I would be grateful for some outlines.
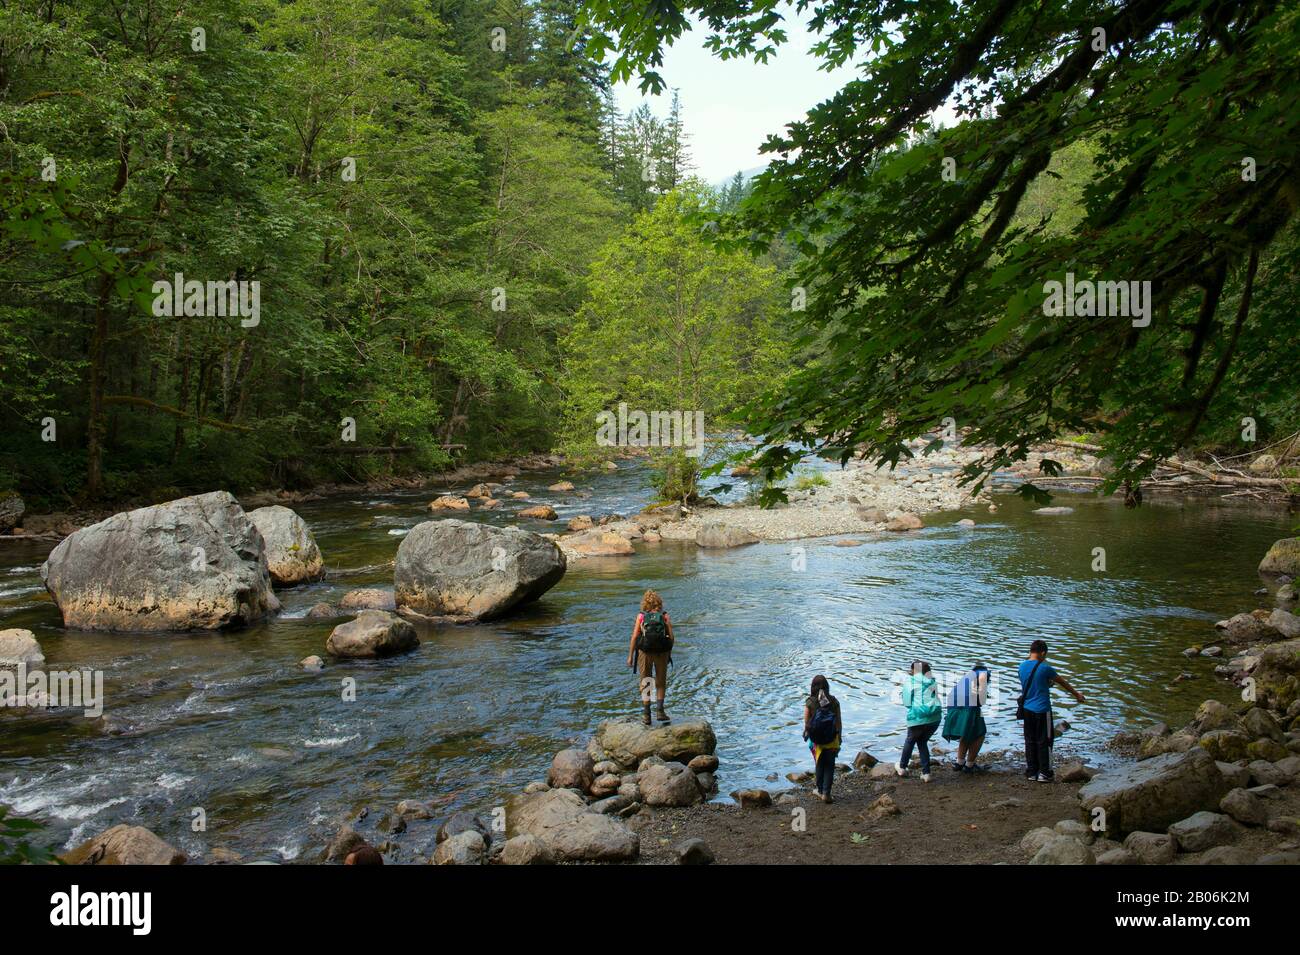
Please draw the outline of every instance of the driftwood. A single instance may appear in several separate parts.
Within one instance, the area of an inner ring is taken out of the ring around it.
[[[1176,482],[1160,478],[1156,474],[1142,483],[1155,487],[1164,486],[1201,487],[1211,485],[1281,490],[1286,493],[1291,493],[1293,488],[1300,486],[1300,479],[1291,479],[1254,476],[1231,472],[1227,469],[1216,471],[1199,464],[1169,458],[1158,463],[1155,470],[1175,471],[1195,475],[1204,480],[1194,483]],[[1055,447],[1093,452],[1105,452],[1101,446],[1063,440],[1051,440],[1046,443]],[[1063,478],[1053,480],[1064,481],[1099,481],[1104,479],[1088,477]],[[1034,478],[1036,484],[1050,479],[1044,478]]]

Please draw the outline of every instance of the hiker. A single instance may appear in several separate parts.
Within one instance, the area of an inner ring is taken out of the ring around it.
[[[908,767],[914,747],[919,751],[923,782],[929,783],[931,779],[928,741],[940,725],[942,710],[937,698],[936,680],[930,676],[931,665],[923,661],[914,661],[910,669],[910,675],[902,690],[902,703],[908,707],[907,713],[908,729],[899,764],[895,768],[899,777],[908,776]]]
[[[1085,702],[1084,696],[1077,691],[1046,662],[1048,644],[1041,639],[1032,641],[1029,657],[1019,664],[1018,673],[1023,692],[1018,701],[1017,718],[1023,720],[1027,779],[1043,783],[1053,782],[1052,755],[1053,732],[1050,690],[1053,684],[1059,685],[1081,704]]]
[[[948,694],[947,707],[942,733],[944,740],[958,741],[955,768],[959,772],[971,774],[985,769],[977,765],[976,759],[984,741],[987,731],[981,708],[987,700],[989,670],[981,663],[977,662],[972,669],[956,682]]]
[[[827,679],[819,674],[812,679],[810,693],[805,702],[803,739],[807,740],[815,762],[816,795],[825,803],[832,803],[831,789],[834,780],[835,764],[841,745],[842,722],[839,701],[830,693]]]
[[[660,723],[669,723],[670,719],[664,708],[668,667],[671,662],[671,652],[675,639],[669,615],[664,611],[661,597],[653,590],[646,590],[641,602],[641,610],[637,617],[632,631],[627,664],[639,673],[644,725],[651,726],[651,686],[653,685],[657,702],[655,716]]]

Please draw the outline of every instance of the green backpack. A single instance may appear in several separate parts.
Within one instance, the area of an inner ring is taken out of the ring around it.
[[[671,642],[668,635],[666,621],[662,612],[645,612],[642,618],[640,635],[637,646],[640,651],[648,653],[660,653],[668,651],[671,647]]]

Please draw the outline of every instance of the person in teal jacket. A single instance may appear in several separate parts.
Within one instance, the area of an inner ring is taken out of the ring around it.
[[[908,767],[914,747],[919,751],[923,782],[930,782],[931,778],[928,741],[940,725],[942,710],[938,700],[936,680],[930,675],[930,665],[923,661],[916,661],[911,665],[910,674],[902,689],[902,702],[907,708],[908,729],[899,764],[895,767],[898,775],[905,778],[908,774]]]

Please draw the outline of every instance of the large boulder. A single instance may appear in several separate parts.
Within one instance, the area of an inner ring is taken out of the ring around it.
[[[511,798],[506,805],[506,834],[508,840],[525,835],[535,836],[547,847],[558,861],[616,862],[635,859],[639,853],[639,837],[621,821],[610,816],[589,811],[581,797],[567,789],[552,789],[539,792],[521,794]]]
[[[397,551],[395,571],[395,598],[398,606],[426,615],[485,619],[501,615],[517,605],[537,599],[559,581],[566,571],[566,557],[554,543],[539,535],[510,527],[499,527],[451,519],[425,522],[415,527],[403,539]]]
[[[213,492],[118,514],[71,534],[52,550],[40,573],[60,610],[65,626],[78,629],[118,631],[173,631],[229,628],[255,622],[278,610],[260,532],[229,492]]]
[[[1106,833],[1115,838],[1134,831],[1161,832],[1173,823],[1207,806],[1216,806],[1231,787],[1211,755],[1204,749],[1197,747],[1182,753],[1169,753],[1100,773],[1080,790],[1078,795],[1084,820],[1092,820],[1094,808],[1104,809]]]
[[[716,523],[710,523],[702,527],[697,531],[695,539],[697,545],[702,548],[713,549],[731,548],[756,543],[759,539],[751,532],[742,528]]]
[[[653,766],[639,775],[638,783],[644,803],[651,806],[677,807],[693,805],[703,801],[703,794],[697,781],[696,774],[680,763],[666,763]]]
[[[310,583],[325,576],[325,562],[307,523],[294,511],[277,503],[248,512],[248,518],[260,533],[266,548],[266,566],[270,571],[270,579],[279,586],[290,587],[300,583]]]
[[[279,505],[272,505],[256,509],[248,513],[248,517],[262,535],[270,574],[274,585],[289,586],[319,580],[324,574],[324,565],[321,553],[309,527],[295,511]]]
[[[29,630],[16,628],[0,630],[0,668],[15,668],[21,665],[30,670],[42,667],[45,661],[44,655],[33,633]]]
[[[1300,578],[1300,537],[1279,539],[1270,548],[1258,567],[1258,573],[1270,575],[1285,575],[1295,578]]]
[[[612,720],[601,723],[587,749],[596,761],[609,759],[626,768],[636,768],[642,760],[652,756],[671,762],[687,763],[696,756],[713,753],[716,748],[716,737],[709,722],[701,720],[686,720],[655,728],[647,727],[638,721],[628,720]]]
[[[332,656],[352,658],[372,658],[389,656],[410,651],[419,646],[418,636],[413,624],[391,613],[377,610],[362,610],[355,619],[335,627],[327,640],[326,649]]]
[[[66,865],[180,865],[186,862],[185,854],[166,843],[152,832],[143,827],[122,824],[111,828],[76,847],[60,858]]]
[[[1259,660],[1252,674],[1256,686],[1257,700],[1260,705],[1283,711],[1300,697],[1300,638],[1270,645],[1260,651]]]

